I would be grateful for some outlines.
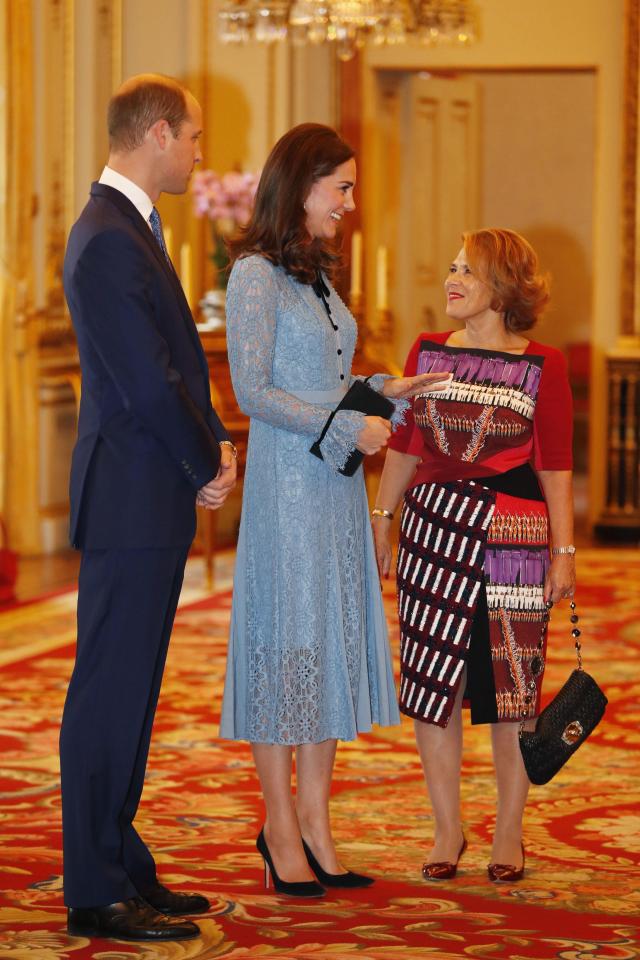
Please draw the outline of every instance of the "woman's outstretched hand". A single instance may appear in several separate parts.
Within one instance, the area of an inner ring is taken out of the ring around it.
[[[391,399],[409,399],[422,392],[435,391],[440,391],[446,388],[452,379],[452,373],[426,373],[411,377],[396,377],[385,380],[382,394]]]

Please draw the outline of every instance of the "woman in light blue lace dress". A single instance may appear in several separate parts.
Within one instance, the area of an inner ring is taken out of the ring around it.
[[[385,446],[390,429],[387,421],[352,411],[338,411],[321,444],[322,461],[308,451],[350,384],[357,325],[328,280],[339,258],[330,248],[343,215],[354,208],[355,163],[352,150],[328,127],[306,123],[290,131],[275,145],[262,173],[252,220],[232,251],[235,261],[227,291],[227,329],[229,360],[238,405],[251,419],[234,587],[231,631],[220,735],[250,741],[266,805],[266,822],[257,844],[279,892],[302,896],[321,896],[325,886],[365,886],[372,880],[342,869],[332,840],[329,819],[329,794],[337,740],[350,740],[373,726],[399,723],[394,683],[362,470],[350,478],[337,472],[355,446],[368,455]],[[406,379],[375,377],[369,383],[402,406],[402,401],[439,375]],[[297,786],[295,802],[291,790],[292,756],[295,747]],[[318,279],[324,280],[328,311],[319,295]]]

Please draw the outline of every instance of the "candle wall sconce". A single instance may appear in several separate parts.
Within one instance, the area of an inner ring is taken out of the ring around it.
[[[360,231],[354,231],[351,242],[351,279],[349,295],[349,307],[358,325],[358,350],[369,358],[388,366],[390,348],[393,344],[394,336],[394,318],[388,302],[388,249],[384,246],[377,246],[375,262],[375,305],[368,310],[363,292],[363,239]]]
[[[388,307],[377,308],[376,315],[376,325],[373,339],[377,346],[388,348],[393,346],[394,334],[394,321],[392,311]]]

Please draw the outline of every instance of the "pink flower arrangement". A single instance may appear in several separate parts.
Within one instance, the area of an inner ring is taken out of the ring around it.
[[[195,215],[199,217],[206,216],[212,223],[213,248],[210,258],[216,270],[216,285],[225,290],[228,280],[229,259],[224,237],[233,235],[239,228],[247,223],[251,216],[260,173],[244,173],[233,171],[221,175],[211,170],[203,170],[195,173],[192,180],[192,191]]]
[[[250,218],[259,179],[259,173],[244,173],[233,171],[220,175],[210,169],[194,173],[192,188],[196,217],[206,216],[211,220],[217,222],[216,226],[219,231],[225,233],[231,232],[239,226],[245,225]]]

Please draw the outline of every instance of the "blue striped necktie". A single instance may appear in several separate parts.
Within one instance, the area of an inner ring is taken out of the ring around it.
[[[171,265],[171,261],[165,244],[161,220],[158,210],[154,206],[151,213],[149,220],[153,234],[160,247],[163,252],[166,259]]]

